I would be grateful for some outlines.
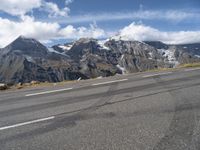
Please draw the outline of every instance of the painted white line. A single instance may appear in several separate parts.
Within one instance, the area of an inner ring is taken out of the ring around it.
[[[30,94],[24,95],[27,97],[39,95],[47,94],[59,92],[71,90],[74,88],[66,88],[64,89],[60,89],[56,90],[48,91],[37,93]]]
[[[107,84],[121,82],[129,80],[127,79],[123,79],[121,80],[116,80],[112,81],[104,82],[93,84],[91,85],[95,86],[99,85],[103,85]]]
[[[154,77],[154,76],[165,75],[173,73],[171,72],[166,72],[164,73],[152,74],[143,76],[143,78]]]
[[[191,68],[189,69],[188,69],[183,70],[187,72],[191,71],[200,70],[200,68]]]
[[[27,122],[17,124],[3,127],[0,127],[0,131],[6,130],[9,129],[23,126],[27,125],[41,122],[55,119],[55,116],[50,116],[52,117],[44,118],[40,119]]]

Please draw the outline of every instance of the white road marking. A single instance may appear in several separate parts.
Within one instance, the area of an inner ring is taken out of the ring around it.
[[[116,80],[112,81],[104,82],[93,84],[91,85],[95,86],[99,85],[103,85],[107,84],[121,82],[129,80],[127,79],[123,79],[121,80]]]
[[[41,122],[55,119],[55,116],[51,116],[51,117],[39,119],[31,121],[26,122],[13,125],[2,127],[0,127],[0,131],[6,130],[9,129],[23,126],[27,125]]]
[[[183,70],[187,72],[191,71],[200,70],[200,68],[191,68],[189,69],[188,69]]]
[[[143,78],[146,78],[155,76],[164,75],[171,74],[173,72],[166,72],[164,73],[152,74],[143,76]]]
[[[30,94],[24,95],[27,97],[39,95],[47,94],[59,92],[71,90],[74,88],[64,88],[66,89],[61,89],[49,91],[42,92]]]

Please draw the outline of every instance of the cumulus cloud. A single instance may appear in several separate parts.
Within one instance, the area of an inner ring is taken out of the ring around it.
[[[19,16],[22,18],[29,12],[30,12],[34,9],[39,9],[40,11],[44,11],[48,13],[49,13],[48,17],[55,17],[59,16],[64,17],[69,15],[70,10],[67,6],[68,4],[72,2],[72,0],[67,0],[64,8],[59,8],[57,4],[52,2],[48,2],[44,0],[20,0],[20,3],[19,0],[1,0],[0,11],[2,11],[14,16]]]
[[[140,24],[133,23],[128,26],[127,26],[120,30],[118,36],[114,37],[115,38],[120,38],[125,40],[129,40],[148,41],[161,41],[168,44],[181,44],[192,43],[196,43],[200,42],[200,31],[183,31],[169,32],[161,31],[152,27],[141,24]]]
[[[49,13],[49,15],[47,16],[52,17],[56,17],[60,16],[63,17],[68,16],[68,15],[70,11],[71,10],[67,7],[62,8],[64,9],[60,9],[57,4],[50,2],[43,2],[43,6],[42,7],[45,11]]]
[[[71,25],[62,28],[58,23],[49,23],[37,21],[30,17],[26,16],[24,19],[18,22],[9,20],[7,19],[0,18],[0,24],[1,28],[0,33],[0,47],[3,47],[10,43],[19,36],[22,35],[26,37],[30,37],[39,40],[44,43],[49,42],[50,42],[55,39],[77,39],[83,37],[102,38],[105,34],[105,33],[103,29],[101,29],[94,24],[90,25],[90,27],[80,27],[76,28]]]
[[[69,25],[62,27],[57,23],[50,23],[38,21],[31,17],[25,16],[24,20],[18,21],[13,21],[6,19],[0,18],[0,24],[1,28],[0,33],[0,47],[3,47],[12,42],[16,38],[21,35],[28,37],[34,38],[44,43],[50,42],[56,39],[66,39],[74,40],[85,37],[98,38],[96,39],[103,38],[108,38],[111,32],[107,32],[100,28],[94,23],[87,27],[82,26],[77,28],[71,25]],[[113,36],[114,39],[132,40],[143,41],[161,41],[168,44],[177,44],[196,43],[200,42],[200,31],[183,31],[171,32],[161,31],[155,28],[141,24],[133,23],[123,28],[118,32],[117,36]]]
[[[26,17],[23,21],[19,22],[16,22],[5,19],[0,18],[0,24],[1,28],[0,33],[0,46],[3,47],[10,43],[11,42],[20,35],[25,35],[23,36],[31,37],[44,41],[51,40],[49,39],[54,38],[58,31],[60,27],[60,25],[56,23],[50,23],[38,22],[33,19],[34,18]]]
[[[68,39],[75,39],[87,37],[92,38],[102,38],[106,37],[106,34],[104,30],[100,28],[94,23],[95,24],[91,24],[89,28],[83,27],[74,28],[72,25],[69,25],[64,28],[60,30],[59,35],[60,33],[61,37]]]
[[[14,16],[20,16],[25,15],[28,11],[29,13],[32,9],[37,8],[41,6],[42,2],[41,0],[20,0],[20,3],[19,0],[1,0],[0,8],[0,12],[1,11],[5,12]]]

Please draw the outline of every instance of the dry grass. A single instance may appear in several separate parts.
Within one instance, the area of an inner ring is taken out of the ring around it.
[[[194,63],[182,64],[174,68],[162,68],[147,70],[143,72],[153,72],[168,71],[174,71],[178,70],[182,68],[196,68],[200,67],[200,62],[198,63]]]
[[[173,71],[179,69],[177,68],[159,68],[157,69],[153,69],[145,71],[143,72],[154,72],[167,71]]]
[[[42,82],[41,82],[37,84],[26,83],[21,85],[16,85],[10,88],[13,89],[13,88],[15,89],[19,89],[31,87],[36,87],[41,86],[39,87],[54,86],[59,86],[64,85],[69,83],[73,83],[80,82],[76,80],[70,81],[66,80],[68,81],[64,81],[56,83]],[[173,71],[183,68],[191,68],[200,67],[200,63],[191,63],[187,64],[182,64],[175,68],[163,68],[153,69],[145,71],[143,72],[153,72],[168,71]],[[93,80],[97,78],[91,78],[93,79],[89,79],[89,80]],[[136,74],[138,73],[133,73]]]
[[[190,63],[188,64],[183,64],[178,67],[182,68],[187,68],[200,67],[200,63]]]

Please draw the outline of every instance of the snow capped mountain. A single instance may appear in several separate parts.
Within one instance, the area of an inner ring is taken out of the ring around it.
[[[200,44],[173,45],[169,45],[156,41],[147,41],[143,42],[118,39],[113,38],[105,40],[99,40],[88,38],[83,38],[72,43],[68,43],[61,45],[56,45],[48,48],[36,40],[31,38],[21,36],[4,48],[0,50],[0,81],[9,83],[30,82],[33,80],[55,82],[66,80],[72,80],[81,78],[84,79],[93,78],[101,76],[103,77],[118,74],[122,74],[141,71],[158,68],[169,67],[176,67],[178,64],[194,62],[200,61]]]

